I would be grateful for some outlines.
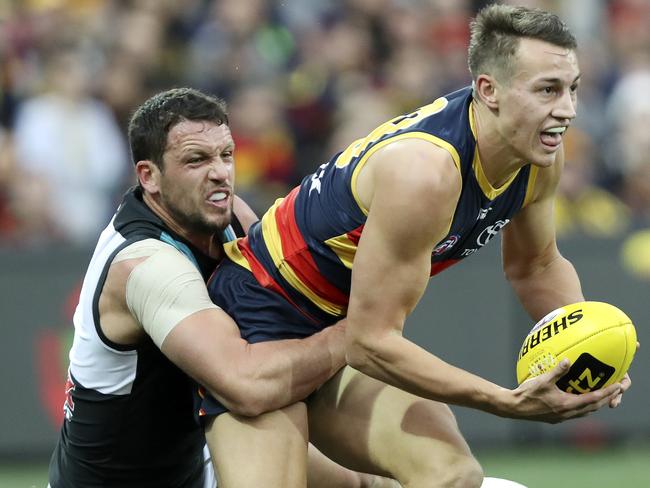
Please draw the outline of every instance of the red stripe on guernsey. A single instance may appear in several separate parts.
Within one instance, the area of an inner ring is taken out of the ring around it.
[[[358,246],[362,231],[363,231],[364,225],[362,225],[357,228],[347,233],[347,237],[357,246]]]
[[[317,266],[299,229],[295,217],[295,201],[300,187],[297,187],[286,197],[276,212],[276,224],[280,237],[284,259],[288,263],[295,274],[303,284],[319,296],[328,301],[343,306],[347,305],[349,297],[331,284],[319,271]]]
[[[443,271],[453,265],[461,261],[457,259],[450,259],[433,263],[432,262],[430,276],[431,277]]]
[[[248,237],[246,237],[237,241],[237,245],[245,259],[246,259],[256,280],[265,288],[270,289],[281,295],[290,302],[293,303],[293,302],[282,287],[277,283],[257,259],[249,247]]]
[[[237,240],[237,246],[249,265],[252,273],[260,285],[277,293],[285,299],[296,309],[303,315],[312,322],[316,322],[316,319],[311,315],[298,306],[282,287],[278,284],[257,259],[251,250],[249,244],[248,237]]]

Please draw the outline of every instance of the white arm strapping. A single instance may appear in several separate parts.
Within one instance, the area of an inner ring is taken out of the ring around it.
[[[131,271],[126,284],[126,303],[132,314],[159,348],[170,331],[185,318],[199,311],[218,307],[210,301],[205,283],[199,271],[189,259],[172,246],[158,241],[160,245],[150,242],[142,241],[151,253],[148,257]],[[119,260],[123,260],[126,256],[135,258],[137,247],[124,254],[120,253]]]

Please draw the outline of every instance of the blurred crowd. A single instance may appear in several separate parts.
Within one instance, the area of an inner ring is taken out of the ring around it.
[[[395,115],[414,109],[470,82],[466,61],[469,19],[488,1],[457,0],[14,0],[0,0],[0,246],[46,245],[54,242],[76,245],[91,244],[108,221],[123,192],[134,183],[125,130],[131,111],[152,93],[175,86],[192,86],[223,97],[229,104],[231,127],[237,146],[237,192],[259,212],[348,143]],[[520,0],[514,3],[541,7],[561,15],[578,36],[581,78],[579,117],[566,137],[567,165],[557,205],[559,229],[564,235],[577,232],[609,237],[650,224],[650,0],[610,0],[534,1]]]

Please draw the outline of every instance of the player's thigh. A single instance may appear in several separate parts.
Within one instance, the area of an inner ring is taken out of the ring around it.
[[[308,432],[305,403],[300,402],[277,411],[266,413],[257,417],[246,417],[227,413],[219,415],[206,425],[206,439],[209,447],[217,477],[219,488],[258,488],[262,486],[270,488],[305,488],[306,482]]]
[[[454,416],[446,405],[415,396],[371,378],[347,366],[316,392],[308,401],[310,439],[323,453],[337,462],[351,469],[379,474],[404,480],[416,474],[420,476],[434,476],[454,465],[468,461],[473,462],[470,450],[459,430]]]

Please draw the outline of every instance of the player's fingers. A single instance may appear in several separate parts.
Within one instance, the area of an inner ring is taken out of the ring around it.
[[[631,379],[627,373],[620,382],[622,391],[623,392],[627,391],[630,387],[632,382],[631,383]]]
[[[619,406],[622,400],[622,393],[618,394],[613,400],[610,401],[609,406],[611,408],[615,408]]]
[[[615,408],[619,406],[622,401],[622,397],[624,392],[631,386],[631,380],[627,374],[626,374],[620,383],[621,387],[620,393],[614,397],[610,404],[609,403],[610,408]]]
[[[607,404],[622,392],[620,383],[615,383],[605,388],[580,395],[571,395],[568,406],[569,406],[568,410],[574,410],[579,411],[583,409],[588,409],[592,408],[596,410]]]
[[[581,395],[578,396],[578,400],[582,400],[577,403],[574,408],[568,411],[566,418],[571,418],[582,417],[594,412],[602,408],[606,405],[610,406],[614,403],[616,398],[621,395],[620,388],[619,388],[606,395],[595,395],[604,390],[601,390],[587,394]],[[586,404],[583,400],[587,400]]]
[[[595,411],[607,405],[612,406],[612,404],[617,405],[620,403],[620,399],[622,396],[622,390],[619,386],[618,390],[614,389],[611,393],[595,403]],[[615,386],[614,384],[610,386]]]
[[[589,409],[587,410],[582,410],[574,412],[570,417],[567,417],[567,420],[585,417],[597,411],[597,409]]]
[[[559,362],[557,366],[555,366],[552,370],[547,373],[549,380],[554,383],[565,374],[568,370],[570,366],[570,361],[566,358]]]

